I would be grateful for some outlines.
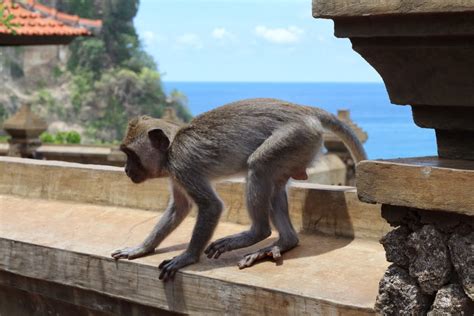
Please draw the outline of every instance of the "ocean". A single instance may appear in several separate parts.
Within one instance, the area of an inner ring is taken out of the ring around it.
[[[370,159],[408,157],[432,155],[436,155],[436,142],[434,130],[418,128],[413,122],[410,106],[391,105],[384,84],[374,83],[258,83],[184,82],[164,82],[165,91],[176,89],[185,94],[188,99],[188,107],[193,115],[197,115],[229,102],[247,98],[264,97],[275,98],[290,101],[295,103],[320,107],[336,114],[338,109],[348,109],[352,120],[368,133],[368,139],[364,146]]]

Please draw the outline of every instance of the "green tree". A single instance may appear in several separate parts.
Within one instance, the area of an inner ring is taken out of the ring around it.
[[[168,96],[164,91],[156,63],[142,48],[132,20],[138,11],[139,0],[57,0],[57,8],[62,11],[93,19],[102,19],[103,23],[101,32],[94,37],[76,39],[70,46],[71,53],[67,66],[71,75],[71,98],[73,117],[85,126],[88,137],[101,141],[114,141],[122,137],[129,119],[137,115],[146,114],[157,117],[161,116],[165,107],[170,106],[175,108],[178,116],[185,121],[189,120],[191,116],[186,106],[187,100],[181,93],[174,91]],[[52,102],[43,94],[39,100],[53,109]]]

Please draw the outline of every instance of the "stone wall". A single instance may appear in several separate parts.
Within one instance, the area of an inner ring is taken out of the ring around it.
[[[472,315],[474,311],[474,253],[473,249],[474,241],[474,218],[466,215],[441,212],[433,212],[415,209],[395,207],[384,205],[382,209],[382,215],[395,229],[385,235],[381,240],[386,252],[386,260],[392,263],[382,278],[375,307],[378,312],[384,315],[396,315],[400,314],[413,315],[428,313],[428,315]]]

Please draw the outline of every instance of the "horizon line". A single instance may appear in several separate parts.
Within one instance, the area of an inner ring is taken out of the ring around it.
[[[165,83],[167,82],[170,83],[252,83],[279,84],[283,83],[286,84],[319,84],[317,83],[324,84],[384,84],[384,81],[239,81],[241,80],[235,81],[216,81],[212,80],[206,81],[182,80],[164,80],[160,80]]]

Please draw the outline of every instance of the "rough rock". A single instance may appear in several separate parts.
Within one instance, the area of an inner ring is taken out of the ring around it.
[[[456,315],[473,315],[474,311],[474,303],[467,297],[462,288],[459,284],[449,284],[440,289],[437,293],[433,304],[427,316]]]
[[[382,217],[393,227],[402,226],[406,226],[413,231],[421,228],[420,219],[419,215],[416,209],[413,209],[408,207],[388,205],[389,204],[383,204],[381,209],[382,211]]]
[[[428,294],[433,294],[449,281],[452,268],[450,260],[449,251],[445,241],[445,236],[441,233],[432,225],[425,225],[419,230],[413,233],[408,237],[406,254],[409,259],[409,272],[411,276],[417,279],[418,283],[423,291]]]
[[[458,275],[465,292],[470,298],[472,300],[474,300],[474,232],[472,232],[465,236],[456,233],[452,235],[448,242],[452,262]]]
[[[405,253],[406,248],[406,244],[408,237],[411,232],[406,226],[401,226],[386,234],[380,241],[383,246],[385,250],[386,256],[387,261],[391,262],[403,267],[408,267],[409,260]]]
[[[411,278],[407,271],[394,264],[388,268],[379,284],[379,294],[376,299],[375,308],[376,312],[383,315],[423,315],[429,308],[431,300],[429,296],[423,293],[413,278]]]
[[[463,214],[458,214],[450,212],[446,212],[436,211],[436,212],[424,210],[418,210],[417,213],[419,217],[420,223],[424,225],[429,224],[435,225],[436,229],[444,233],[449,233],[458,232],[459,228],[464,230],[470,226],[468,225],[473,225],[474,218]]]

